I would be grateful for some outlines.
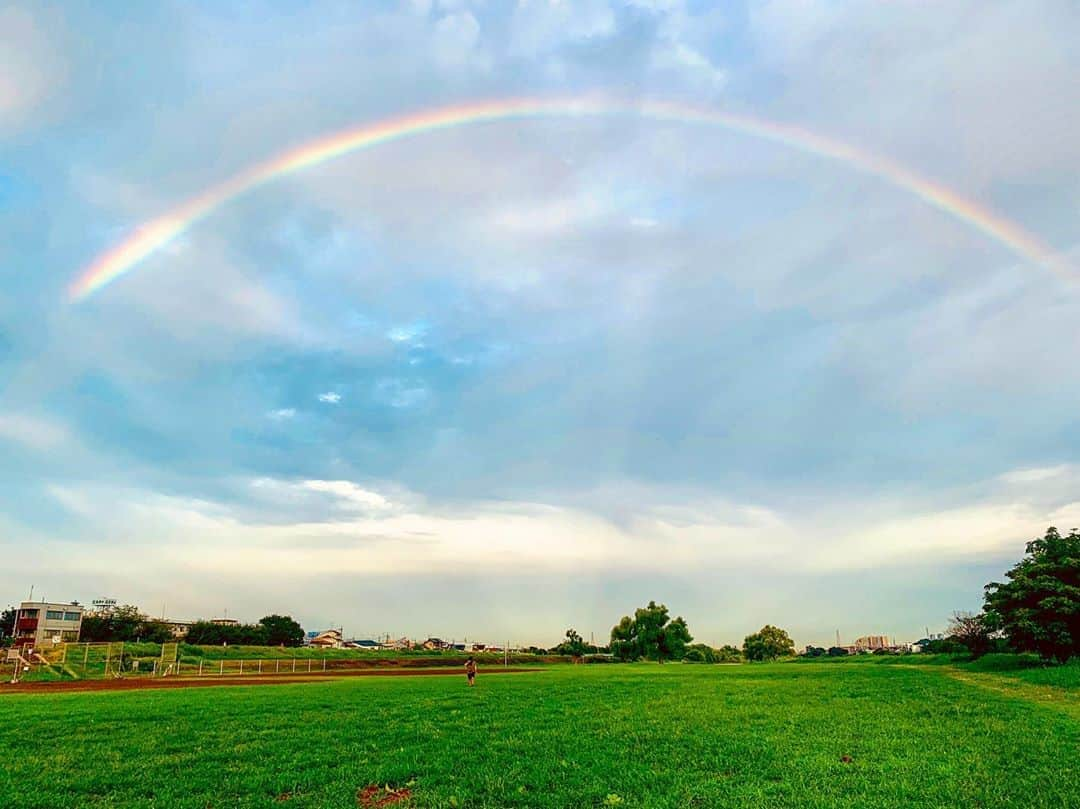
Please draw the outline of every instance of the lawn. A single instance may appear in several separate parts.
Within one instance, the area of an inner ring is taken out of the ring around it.
[[[463,677],[369,678],[290,685],[88,694],[0,695],[0,803],[21,807],[356,807],[358,790],[372,783],[410,789],[412,807],[459,807],[982,806],[1051,807],[1080,806],[1080,694],[1070,687],[1046,688],[985,671],[960,680],[948,666],[838,666],[826,663],[725,666],[657,665],[561,666],[530,674],[480,676],[476,689],[466,689]]]

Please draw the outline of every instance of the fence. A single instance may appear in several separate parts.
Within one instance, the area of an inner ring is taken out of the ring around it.
[[[78,643],[58,644],[35,653],[29,667],[21,667],[17,673],[12,663],[0,660],[0,681],[10,680],[18,674],[27,679],[79,679],[96,680],[114,678],[200,678],[239,676],[310,675],[376,668],[459,668],[467,655],[458,653],[444,655],[385,657],[376,653],[360,652],[351,657],[315,656],[245,658],[181,656],[178,644],[115,643]],[[480,653],[476,656],[483,666],[543,662],[567,662],[567,657],[512,654],[501,650],[497,653]]]
[[[145,654],[145,644],[107,643],[60,644],[33,654],[26,662],[17,666],[13,660],[0,660],[0,679],[12,679],[29,673],[32,679],[39,679],[44,671],[49,679],[99,679],[137,677],[208,677],[315,674],[342,667],[327,659],[303,658],[237,659],[225,658],[201,659],[197,661],[180,659],[176,644],[164,644],[159,657]]]

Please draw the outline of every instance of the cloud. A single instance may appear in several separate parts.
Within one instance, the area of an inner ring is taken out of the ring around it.
[[[416,343],[420,341],[428,331],[430,327],[427,323],[421,321],[393,327],[386,334],[387,338],[393,342],[398,343]]]
[[[54,14],[44,13],[38,17],[16,6],[0,7],[0,135],[25,124],[32,118],[44,112],[48,104],[59,94],[65,83],[68,69],[62,35],[63,23]]]
[[[297,412],[294,408],[280,408],[268,412],[268,417],[275,420],[286,420],[294,418]]]
[[[1050,467],[1040,467],[1016,470],[1003,474],[1000,479],[1007,484],[1033,484],[1040,483],[1057,478],[1069,472],[1071,468],[1069,465],[1058,465]]]
[[[31,448],[42,450],[55,449],[69,444],[71,437],[67,428],[62,424],[36,416],[20,413],[0,412],[0,439],[21,444]]]
[[[396,378],[387,378],[376,381],[374,395],[376,400],[395,408],[409,408],[419,405],[429,398],[430,391],[427,387],[418,381]]]
[[[336,404],[340,403],[342,398],[341,395],[335,392],[326,392],[318,395],[318,401],[329,404]]]
[[[1022,554],[1024,542],[1044,532],[1047,517],[1080,516],[1077,504],[1066,499],[1040,504],[1011,486],[983,495],[953,493],[949,506],[884,498],[857,501],[742,503],[707,493],[633,486],[584,495],[576,504],[482,500],[438,502],[399,488],[337,480],[260,478],[247,482],[249,492],[278,511],[280,518],[267,522],[264,508],[206,498],[177,497],[137,488],[116,489],[98,484],[51,485],[52,497],[78,516],[85,532],[79,539],[50,537],[32,550],[14,547],[10,560],[13,571],[25,570],[41,552],[53,555],[56,573],[79,571],[82,582],[95,582],[136,564],[156,582],[145,597],[180,604],[188,597],[171,582],[203,582],[203,598],[226,599],[237,614],[262,608],[266,598],[243,585],[255,575],[263,585],[318,612],[327,587],[336,588],[338,577],[361,577],[375,590],[405,575],[420,588],[425,582],[512,578],[523,592],[551,587],[571,576],[582,593],[635,581],[628,598],[647,582],[662,595],[674,586],[669,602],[697,626],[725,636],[739,633],[741,620],[757,620],[766,605],[784,625],[806,626],[799,611],[827,609],[828,621],[860,604],[868,618],[887,615],[879,603],[867,608],[861,584],[898,589],[892,575],[930,582],[941,573],[954,581],[941,595],[947,600],[956,597],[956,579],[977,568],[976,576],[995,576]],[[736,569],[785,583],[794,591],[834,577],[852,578],[852,587],[833,589],[827,599],[804,595],[791,604],[756,586],[739,595],[737,608],[716,599],[715,580]],[[938,620],[959,604],[934,601],[888,619],[895,632],[918,633],[926,620]],[[456,615],[460,594],[453,588],[428,591],[425,616]],[[528,615],[515,613],[516,631],[535,638],[550,630],[543,609]],[[580,608],[610,625],[625,606],[579,600]],[[502,631],[499,616],[473,614],[471,632]],[[339,619],[363,622],[362,608],[348,599],[338,604]],[[616,517],[603,503],[612,496],[622,512]]]
[[[476,53],[476,46],[480,36],[480,25],[472,13],[465,11],[443,15],[435,24],[434,58],[442,67],[456,68],[471,64],[481,68],[488,63]]]

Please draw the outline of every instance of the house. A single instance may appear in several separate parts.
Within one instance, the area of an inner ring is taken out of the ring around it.
[[[333,648],[335,649],[344,648],[345,644],[340,629],[330,629],[316,633],[308,639],[308,645],[321,648]]]
[[[185,637],[195,621],[189,620],[165,619],[161,622],[167,625],[175,638],[181,638]]]
[[[431,651],[432,650],[443,650],[451,648],[451,644],[438,638],[427,638],[421,645],[423,649]]]
[[[374,640],[365,639],[361,640],[354,639],[345,642],[344,647],[349,648],[370,651],[377,651],[381,648],[381,644]]]
[[[16,614],[13,646],[18,647],[25,646],[38,649],[57,644],[78,641],[83,617],[83,607],[76,603],[22,602]]]

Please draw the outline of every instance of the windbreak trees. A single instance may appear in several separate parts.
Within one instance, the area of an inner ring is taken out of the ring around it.
[[[1015,650],[1034,651],[1044,658],[1065,662],[1071,657],[1080,655],[1080,535],[1075,528],[1065,537],[1051,526],[1043,537],[1026,544],[1026,556],[1006,573],[1007,582],[992,582],[985,587],[984,609],[988,628],[1002,630]]]

